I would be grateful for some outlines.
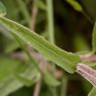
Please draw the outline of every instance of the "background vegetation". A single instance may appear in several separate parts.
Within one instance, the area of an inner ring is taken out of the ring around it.
[[[96,1],[95,0],[0,0],[5,5],[6,9],[3,8],[4,11],[6,10],[7,11],[6,18],[2,18],[2,15],[0,21],[0,96],[95,96],[96,90],[94,87],[93,90],[89,93],[92,88],[92,85],[88,81],[84,79],[74,71],[76,71],[76,63],[82,62],[81,61],[85,63],[84,60],[80,60],[80,56],[88,54],[95,54],[96,46],[95,46],[95,38],[96,38],[95,33],[95,27],[94,27],[94,35],[92,39],[92,32],[96,17]],[[86,62],[88,64],[96,68],[96,64],[95,62]],[[19,25],[17,23],[16,24],[15,23],[8,20],[8,22],[6,18],[19,23],[20,24],[24,25],[24,26]],[[66,52],[67,50],[68,52],[73,52],[74,54],[71,54]],[[43,38],[39,36],[40,35],[43,36],[45,39],[43,41]],[[25,26],[30,29],[30,30],[28,30],[24,27]],[[32,30],[34,33],[32,33],[31,35],[30,30]],[[66,51],[62,51],[61,49],[66,50]],[[50,43],[47,42],[45,40],[49,41]],[[58,46],[58,47],[55,47],[54,45]],[[70,74],[70,73],[74,73],[74,74]],[[1,12],[1,9],[0,9],[0,12]],[[35,32],[37,33],[36,35]],[[39,34],[38,36],[37,34]],[[22,40],[20,38],[22,38]],[[92,48],[92,46],[94,47]],[[91,44],[92,41],[92,44]],[[61,48],[61,49],[58,49]],[[96,60],[93,60],[96,61]]]

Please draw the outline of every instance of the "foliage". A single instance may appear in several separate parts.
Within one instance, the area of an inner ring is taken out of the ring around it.
[[[96,14],[95,13],[96,7],[94,6],[95,2],[94,0],[68,0],[60,1],[54,0],[54,2],[51,0],[44,0],[46,1],[40,0],[41,1],[36,0],[30,1],[32,0],[17,0],[15,1],[11,0],[5,1],[7,0],[1,0],[0,3],[0,96],[37,96],[69,96],[70,94],[73,96],[80,96],[80,94],[88,96],[96,96],[96,88],[95,84],[90,92],[91,86],[84,78],[84,80],[77,74],[78,72],[77,67],[79,63],[83,63],[88,64],[96,69],[96,63],[95,65],[96,60],[90,59],[93,56],[95,56],[96,50],[96,27],[95,18]],[[73,86],[77,83],[70,83],[73,81],[80,82],[82,85]],[[92,35],[92,50],[89,42],[91,41],[91,33]],[[70,91],[71,85],[75,90]],[[84,57],[90,57],[88,60]],[[84,30],[86,30],[87,34],[84,33]],[[93,28],[93,34],[91,32]],[[63,34],[63,30],[66,31]],[[58,3],[58,7],[56,7],[57,5]],[[86,59],[85,61],[82,59]],[[54,3],[54,8],[53,6]],[[59,22],[58,20],[59,17]]]

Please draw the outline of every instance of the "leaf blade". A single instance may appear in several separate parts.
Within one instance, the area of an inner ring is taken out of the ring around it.
[[[56,46],[51,44],[42,37],[38,35],[34,32],[31,31],[27,28],[13,21],[3,17],[0,17],[0,23],[6,27],[11,32],[19,37],[25,42],[32,45],[33,47],[34,48],[40,52],[43,56],[45,56],[46,59],[51,61],[55,63],[59,66],[64,69],[68,72],[71,73],[75,72],[75,67],[77,62],[78,63],[80,60],[79,56],[68,52],[64,51]]]

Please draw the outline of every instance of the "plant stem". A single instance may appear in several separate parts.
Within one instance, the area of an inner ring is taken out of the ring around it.
[[[49,37],[49,41],[54,44],[55,43],[54,34],[54,25],[53,21],[54,23],[53,16],[53,0],[47,0],[47,13],[48,27]]]
[[[38,9],[36,5],[37,0],[33,0],[33,4],[31,17],[31,21],[30,28],[31,30],[35,30],[36,20],[36,19],[38,13]],[[41,77],[37,82],[34,88],[34,92],[33,92],[32,96],[39,96],[40,94],[42,83],[43,74],[41,72]],[[45,62],[48,62],[42,59],[42,63],[41,61],[40,66],[41,67],[40,70],[43,70],[43,72],[46,66],[44,68],[44,65],[46,65]],[[39,53],[38,55],[40,55]]]
[[[65,75],[62,79],[62,81],[61,85],[62,83],[61,88],[61,92],[60,96],[66,96],[67,90],[67,81],[68,81],[66,76]]]
[[[34,89],[33,96],[39,96],[40,94],[41,87],[42,83],[42,79],[40,79],[36,84]]]
[[[36,5],[37,0],[33,0],[33,4],[31,17],[31,22],[30,26],[31,30],[35,30],[36,18],[38,13],[38,9]]]
[[[54,30],[54,25],[53,12],[53,0],[47,0],[47,18],[48,22],[47,20],[48,26],[49,39],[50,43],[55,44],[55,40],[54,35],[55,37]],[[52,96],[57,96],[57,92],[56,88],[50,87],[52,88],[49,88],[52,94]],[[53,63],[52,69],[53,73],[52,71],[53,75],[54,76],[55,71],[56,67]]]

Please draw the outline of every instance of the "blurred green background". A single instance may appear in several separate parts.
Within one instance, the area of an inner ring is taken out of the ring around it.
[[[33,30],[39,34],[45,37],[47,40],[52,41],[51,38],[52,40],[51,36],[49,39],[49,36],[53,34],[53,41],[56,45],[65,50],[68,51],[80,53],[85,53],[90,52],[91,48],[92,31],[96,16],[96,1],[94,0],[1,0],[6,7],[7,13],[6,17],[19,23]],[[56,68],[56,73],[57,71],[56,77],[60,82],[60,86],[55,86],[50,87],[43,79],[43,75],[41,81],[38,81],[41,82],[39,95],[34,95],[36,85],[38,82],[36,81],[30,86],[22,86],[22,84],[15,90],[11,92],[6,93],[10,95],[7,96],[87,96],[87,95],[90,90],[92,86],[84,79],[79,75],[75,74],[71,75],[65,72],[61,69],[57,67]],[[27,57],[24,55],[25,60],[22,60],[22,58],[16,57],[15,54],[19,52],[22,52],[22,50],[18,44],[14,39],[7,31],[4,27],[0,25],[0,64],[7,63],[11,64],[13,59],[13,62],[16,61],[16,63],[21,63],[25,64],[29,62]],[[49,34],[48,32],[51,27],[52,29],[50,30],[54,33],[51,34],[51,32]],[[6,82],[8,83],[4,83],[6,87],[10,83]],[[3,68],[2,65],[0,69],[2,69],[0,72],[2,72]],[[8,64],[5,65],[7,66],[5,70],[6,72],[8,65]],[[1,84],[0,90],[1,90],[3,85]],[[34,76],[34,72],[30,75]],[[14,85],[13,83],[12,87],[16,86],[16,84]],[[48,25],[48,24],[52,26],[48,26]],[[12,70],[9,72],[13,72]],[[58,78],[58,74],[60,75]],[[7,88],[10,89],[10,87]],[[10,81],[11,83],[11,78]],[[49,81],[50,83],[50,78]]]

